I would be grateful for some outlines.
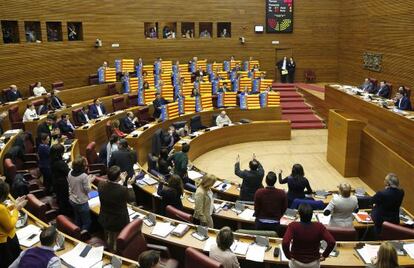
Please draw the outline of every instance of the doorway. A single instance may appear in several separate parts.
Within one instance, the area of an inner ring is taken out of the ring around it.
[[[277,67],[277,63],[285,57],[285,56],[289,58],[289,57],[293,57],[293,49],[291,48],[275,48],[275,62],[274,66],[275,70],[275,76],[274,78],[276,82],[280,82],[280,75],[279,71]]]

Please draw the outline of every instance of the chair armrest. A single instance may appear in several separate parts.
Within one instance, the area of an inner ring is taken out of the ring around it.
[[[56,217],[58,216],[58,211],[54,209],[52,209],[45,212],[46,216],[45,214],[47,221],[48,219],[48,223],[49,222],[53,220],[57,218]]]
[[[81,233],[81,241],[85,242],[86,241],[90,239],[91,237],[90,233],[86,230],[82,230]]]
[[[36,190],[31,190],[30,193],[36,196],[36,198],[40,199],[41,198],[45,197],[46,195],[45,190],[44,192],[44,188],[40,188]]]
[[[165,246],[158,245],[152,244],[147,244],[147,248],[150,249],[158,251],[162,252],[161,253],[161,257],[164,258],[170,258],[170,254],[169,249]]]
[[[34,162],[38,162],[39,158],[38,160],[38,154],[36,153],[27,153],[25,154],[24,155],[24,161],[27,162],[27,161]]]

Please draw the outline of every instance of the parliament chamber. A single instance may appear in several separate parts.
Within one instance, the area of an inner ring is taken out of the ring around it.
[[[0,54],[0,193],[0,267],[223,267],[414,267],[414,197],[411,193],[414,180],[414,130],[412,52],[411,39],[413,5],[408,1],[354,1],[323,0],[316,3],[300,0],[209,1],[201,3],[154,1],[53,2],[49,0],[29,1],[0,2],[2,38]],[[387,22],[380,18],[387,9]]]

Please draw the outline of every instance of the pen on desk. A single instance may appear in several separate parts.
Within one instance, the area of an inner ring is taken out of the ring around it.
[[[354,253],[353,256],[354,256],[359,260],[361,259]]]

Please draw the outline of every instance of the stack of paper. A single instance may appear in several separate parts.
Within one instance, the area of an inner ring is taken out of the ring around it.
[[[178,237],[182,237],[189,229],[189,226],[186,224],[179,224],[173,229],[172,234],[178,236]]]
[[[92,247],[86,256],[83,256],[85,257],[80,256],[85,247],[90,245],[88,245],[83,243],[80,243],[77,245],[71,250],[60,256],[61,260],[65,263],[72,267],[81,268],[89,268],[94,266],[102,261],[103,254],[104,248],[103,246],[99,247]]]
[[[354,216],[357,221],[363,223],[371,223],[373,222],[370,216],[367,212],[363,211],[357,213],[353,213]]]
[[[40,241],[39,237],[41,232],[40,228],[34,225],[28,225],[25,227],[17,230],[16,233],[17,236],[20,244],[21,245],[25,247],[30,247]]]
[[[162,237],[167,237],[172,231],[175,227],[173,226],[168,222],[164,223],[162,222],[157,222],[153,229],[151,233],[152,235],[156,235]]]
[[[253,244],[248,247],[248,250],[246,254],[246,260],[249,260],[257,262],[263,262],[264,260],[264,258],[266,247],[260,246],[256,244]]]
[[[234,241],[231,247],[230,248],[233,253],[240,255],[246,255],[248,249],[250,244],[248,243],[238,241]]]
[[[152,178],[151,177],[150,175],[146,174],[142,180],[144,182],[148,185],[153,185],[158,183],[158,181]]]
[[[370,245],[366,244],[365,246],[359,249],[356,249],[356,250],[359,255],[363,260],[366,264],[371,263],[372,259],[377,256],[378,251],[380,247],[380,245]]]
[[[404,244],[403,247],[404,249],[407,253],[410,258],[414,259],[414,243],[406,243],[408,244]]]
[[[246,209],[241,213],[238,216],[243,219],[250,221],[250,220],[254,220],[256,218],[252,215],[254,215],[254,210],[248,208]]]
[[[193,170],[189,170],[188,173],[188,177],[192,180],[196,180],[202,177],[204,175],[198,172]]]

